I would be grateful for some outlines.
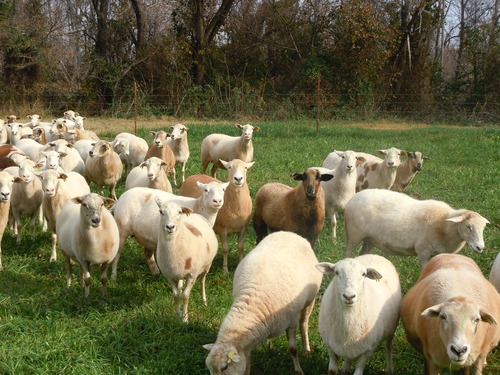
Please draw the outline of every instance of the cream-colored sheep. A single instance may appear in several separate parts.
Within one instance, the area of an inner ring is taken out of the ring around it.
[[[147,152],[149,148],[148,143],[142,138],[130,133],[125,132],[119,133],[111,143],[114,149],[119,155],[121,159],[125,164],[126,172],[127,176],[131,169],[137,166],[144,161]]]
[[[176,162],[175,156],[171,148],[167,142],[167,138],[171,135],[162,130],[158,131],[152,131],[151,133],[154,137],[153,141],[150,145],[148,150],[145,156],[144,160],[146,160],[153,156],[157,157],[161,159],[165,162],[165,169],[167,174],[172,172],[175,166]]]
[[[59,153],[60,157],[59,163],[62,169],[66,172],[74,171],[79,173],[85,176],[85,163],[77,149],[75,149],[73,145],[65,140],[60,139],[47,143],[44,150],[53,150]]]
[[[171,148],[175,156],[176,161],[176,165],[181,163],[181,177],[183,183],[185,180],[185,172],[186,164],[189,158],[190,154],[188,143],[188,129],[185,125],[181,124],[177,124],[170,127],[170,137],[167,138],[167,143]],[[177,186],[176,174],[175,167],[172,169],[173,175],[174,185]]]
[[[116,200],[116,186],[122,174],[123,166],[119,156],[114,152],[112,147],[109,142],[101,140],[97,142],[89,153],[89,157],[85,162],[85,176],[88,181],[96,183],[100,194],[103,195],[103,186],[109,186],[110,194],[112,198]]]
[[[400,150],[393,147],[386,150],[377,150],[378,153],[385,156],[383,160],[374,156],[366,157],[364,162],[357,167],[358,178],[357,180],[356,191],[359,191],[367,189],[390,189],[395,180],[398,168],[401,162],[400,157],[407,155],[406,151]]]
[[[162,167],[166,164],[163,160],[153,156],[132,169],[126,178],[125,185],[125,191],[135,187],[147,187],[161,190],[172,193],[172,187],[165,171]]]
[[[14,181],[14,176],[8,172],[0,171],[0,270],[3,270],[3,266],[1,258],[2,254],[1,244],[3,236],[9,220],[10,203],[12,188]]]
[[[490,281],[500,293],[500,252],[496,257],[491,269],[489,279]]]

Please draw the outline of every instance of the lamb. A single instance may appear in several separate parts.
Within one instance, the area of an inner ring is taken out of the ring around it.
[[[424,355],[424,371],[431,375],[439,374],[441,368],[458,369],[464,374],[480,375],[489,353],[500,342],[500,329],[497,323],[500,319],[500,295],[494,287],[483,275],[479,267],[471,258],[457,254],[440,254],[430,260],[424,268],[419,278],[403,299],[401,310],[401,319],[408,341],[416,350]]]
[[[417,173],[422,170],[424,160],[431,160],[420,152],[416,151],[414,152],[407,152],[407,159],[399,165],[394,182],[390,189],[394,191],[403,192],[411,182]]]
[[[300,182],[295,188],[279,183],[268,183],[261,187],[255,195],[255,210],[253,218],[253,224],[257,237],[257,244],[267,235],[268,227],[273,231],[282,230],[294,232],[306,238],[313,248],[319,234],[323,228],[325,215],[325,201],[324,194],[320,181],[328,181],[334,177],[330,174],[321,174],[317,169],[309,168],[302,174],[296,173],[292,175],[293,179]]]
[[[494,285],[496,289],[500,292],[500,252],[496,257],[491,269],[489,278],[490,282]]]
[[[126,175],[135,167],[145,160],[145,157],[149,147],[148,143],[142,138],[127,132],[122,132],[124,133],[119,133],[111,143],[114,149],[119,155],[121,159],[125,164],[126,171]]]
[[[148,149],[144,160],[146,160],[153,156],[155,156],[161,159],[166,162],[165,169],[168,175],[174,169],[176,161],[175,156],[171,148],[167,143],[167,139],[170,135],[161,129],[160,131],[152,131],[151,134],[155,137]]]
[[[5,121],[0,119],[0,144],[5,144],[8,142],[8,138],[7,127],[5,124]]]
[[[89,153],[89,157],[85,162],[85,175],[87,180],[97,184],[100,194],[103,195],[103,186],[109,186],[110,194],[112,198],[116,200],[116,186],[122,174],[123,167],[119,156],[113,150],[109,142],[102,140],[97,142]]]
[[[51,255],[49,261],[52,262],[57,260],[56,246],[57,240],[56,224],[58,215],[63,205],[72,198],[90,193],[90,188],[83,176],[76,172],[72,172],[62,173],[52,169],[48,169],[36,175],[41,179],[44,193],[42,204],[42,208],[47,224],[48,229],[51,231]]]
[[[166,173],[162,167],[166,164],[163,160],[153,156],[143,162],[138,166],[133,168],[127,176],[125,183],[125,190],[129,190],[134,187],[147,187],[161,190],[172,193],[172,187],[167,177]]]
[[[257,126],[253,126],[249,124],[243,125],[237,124],[236,127],[243,131],[240,137],[234,137],[223,134],[211,134],[203,139],[201,147],[201,155],[200,155],[202,166],[201,174],[205,174],[207,168],[210,163],[212,163],[211,176],[215,178],[217,169],[224,167],[220,160],[230,161],[234,159],[239,159],[245,162],[249,162],[253,161],[253,149],[252,136],[254,131],[258,131],[261,129]]]
[[[224,202],[224,191],[228,184],[222,184],[215,182],[207,184],[198,183],[198,187],[203,191],[203,195],[197,198],[192,198],[177,196],[173,194],[156,189],[138,187],[127,191],[122,194],[112,209],[113,214],[119,227],[120,237],[120,244],[118,253],[113,262],[113,266],[111,278],[116,279],[118,263],[119,259],[127,238],[133,236],[139,244],[144,247],[144,254],[151,272],[154,276],[159,273],[155,260],[154,252],[157,248],[159,212],[154,197],[158,197],[164,201],[168,200],[189,208],[195,212],[205,217],[212,227],[215,222],[215,219]]]
[[[384,160],[373,156],[364,158],[367,160],[357,167],[358,177],[356,188],[356,192],[366,189],[390,189],[395,180],[398,168],[401,162],[400,157],[407,155],[406,151],[392,147],[392,148],[385,150],[379,150],[376,152],[385,156]]]
[[[348,374],[352,359],[357,361],[354,375],[362,375],[369,358],[380,342],[386,341],[386,373],[393,374],[392,356],[393,340],[399,319],[399,314],[402,298],[401,287],[397,271],[390,261],[381,256],[369,254],[353,258],[344,259],[334,264],[326,262],[317,264],[317,268],[326,275],[334,275],[332,281],[324,293],[319,311],[319,328],[320,334],[328,350],[330,360],[328,370],[328,374],[338,374],[338,356],[344,357],[342,373]]]
[[[100,267],[101,271],[102,295],[107,296],[107,268],[117,253],[119,241],[118,227],[112,215],[103,205],[112,204],[114,200],[106,198],[94,193],[90,193],[85,195],[76,197],[67,202],[62,208],[57,218],[56,231],[58,235],[57,242],[61,251],[66,257],[67,285],[70,289],[72,276],[72,261],[80,264],[80,274],[85,287],[84,297],[88,297],[90,292],[90,267],[96,265]]]
[[[188,305],[191,290],[198,277],[200,278],[201,290],[203,305],[207,305],[205,286],[205,280],[217,251],[218,244],[216,236],[212,228],[204,217],[198,214],[193,214],[191,209],[181,206],[176,203],[168,201],[164,202],[156,196],[156,202],[160,210],[160,215],[156,256],[158,267],[171,285],[175,302],[177,315],[182,318],[182,322],[188,322]],[[183,310],[181,314],[180,306],[180,293],[182,293],[183,301]],[[184,280],[186,285],[181,286]]]
[[[374,189],[370,189],[356,193],[347,204],[344,212],[345,224],[346,245],[344,255],[349,258],[357,245],[362,241],[363,245],[360,254],[368,254],[374,246],[390,255],[417,256],[421,269],[432,256],[441,253],[458,253],[467,242],[474,252],[481,252],[484,248],[483,231],[488,221],[476,212],[464,209],[456,210],[442,201],[430,200],[419,201],[410,197],[405,194],[388,190]]]
[[[181,163],[181,174],[182,182],[186,181],[185,180],[185,172],[186,164],[188,160],[190,155],[188,143],[188,139],[187,132],[188,128],[182,124],[177,124],[170,127],[171,134],[169,138],[167,138],[167,143],[171,148],[175,156],[176,161],[176,165]],[[176,174],[174,165],[173,171],[173,175],[174,185],[177,186]]]
[[[222,160],[220,161],[228,171],[228,181],[229,185],[224,194],[224,204],[220,210],[215,221],[214,230],[220,239],[223,256],[223,272],[228,274],[228,254],[229,250],[228,235],[233,234],[238,234],[238,244],[239,260],[243,259],[244,249],[244,239],[247,225],[250,220],[252,211],[252,200],[246,178],[247,170],[253,166],[254,162],[248,163],[239,159],[235,159],[229,162]],[[208,183],[214,181],[221,182],[212,177],[204,175],[192,175],[182,184],[179,194],[184,196],[197,197],[201,195],[201,191],[195,184],[198,182]]]
[[[11,195],[14,179],[14,177],[9,173],[4,171],[0,171],[0,270],[3,270],[3,267],[1,257],[2,253],[1,244],[5,230],[7,226],[9,218],[10,204]]]
[[[277,337],[285,331],[287,335],[289,352],[292,357],[296,374],[303,374],[297,354],[296,333],[297,325],[300,329],[303,350],[309,353],[308,323],[323,276],[315,267],[317,259],[308,241],[294,233],[288,232],[276,232],[267,237],[254,248],[239,264],[235,272],[233,282],[233,303],[222,323],[215,343],[203,346],[210,352],[206,359],[206,365],[212,374],[251,374],[251,351],[260,343],[269,338]]]

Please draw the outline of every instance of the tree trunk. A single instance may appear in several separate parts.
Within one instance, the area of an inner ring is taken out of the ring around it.
[[[131,0],[131,4],[135,14],[137,32],[133,38],[137,53],[144,44],[146,39],[146,25],[147,23],[146,18],[146,13],[143,5],[140,0]]]

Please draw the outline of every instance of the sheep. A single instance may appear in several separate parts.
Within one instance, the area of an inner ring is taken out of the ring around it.
[[[6,227],[9,219],[10,203],[12,189],[14,180],[14,176],[9,173],[4,171],[0,171],[0,270],[3,270],[3,266],[1,258],[2,254],[1,244]]]
[[[74,147],[72,144],[63,139],[59,139],[54,141],[47,144],[45,150],[54,150],[58,152],[61,157],[60,164],[64,171],[74,171],[79,173],[83,175],[85,174],[85,163],[80,154]]]
[[[57,260],[56,245],[57,241],[56,224],[58,215],[63,205],[72,198],[90,193],[90,188],[83,176],[76,172],[69,172],[63,173],[50,169],[36,173],[42,182],[42,187],[44,194],[42,202],[42,209],[47,223],[47,227],[51,232],[51,255],[49,261],[52,262]]]
[[[158,197],[164,201],[169,200],[191,209],[196,213],[205,217],[212,227],[215,222],[215,219],[224,202],[224,191],[227,187],[227,183],[224,184],[214,182],[206,184],[198,183],[198,187],[203,191],[203,195],[197,198],[182,197],[156,189],[139,187],[130,189],[122,194],[112,209],[113,214],[119,227],[120,235],[120,244],[118,253],[114,260],[111,278],[116,281],[118,262],[127,238],[133,236],[139,244],[144,247],[144,254],[151,272],[154,276],[159,273],[155,260],[154,253],[157,246],[159,213],[153,197]]]
[[[223,255],[223,272],[228,274],[228,254],[229,250],[228,235],[233,234],[238,234],[238,244],[239,260],[243,259],[244,249],[244,239],[247,225],[251,218],[252,208],[252,200],[246,178],[247,170],[253,166],[254,162],[248,163],[239,159],[235,159],[229,162],[222,160],[220,161],[228,171],[228,181],[229,185],[224,194],[224,204],[217,216],[214,227],[215,233],[219,236]],[[191,175],[182,185],[179,194],[184,196],[197,197],[201,195],[201,191],[194,183],[199,182],[208,183],[214,181],[219,181],[212,177],[204,175]]]
[[[12,159],[15,163],[17,166],[23,160],[27,158],[27,156],[18,148],[14,146],[9,144],[4,144],[6,145],[0,145],[0,156],[5,157]]]
[[[8,138],[7,127],[5,124],[5,121],[0,119],[0,144],[5,144],[8,142]]]
[[[335,168],[330,170],[325,168],[319,169],[322,174],[327,173],[333,174],[335,177],[329,181],[320,182],[325,195],[325,208],[326,214],[330,219],[332,230],[332,241],[336,241],[337,212],[343,211],[347,203],[356,192],[356,187],[357,173],[356,166],[366,160],[364,157],[353,151],[350,150],[346,151],[334,151],[335,155],[341,160]]]
[[[112,198],[116,200],[116,187],[117,183],[121,177],[123,168],[120,158],[113,150],[109,142],[102,140],[97,142],[89,153],[90,157],[85,160],[85,174],[87,181],[93,182],[97,184],[100,194],[103,195],[103,186],[109,186],[110,194]]]
[[[406,151],[405,151],[393,147],[385,150],[377,150],[378,153],[386,156],[383,160],[373,156],[369,157],[365,157],[365,161],[357,167],[358,177],[356,187],[356,192],[366,189],[390,189],[395,180],[398,168],[401,162],[400,157],[408,155]]]
[[[15,161],[8,157],[2,156],[0,156],[0,170],[4,170],[13,167],[17,167],[17,165],[15,162]]]
[[[257,237],[257,244],[267,235],[268,227],[272,230],[284,230],[296,233],[306,238],[313,248],[319,234],[323,228],[325,215],[324,193],[320,181],[328,181],[334,177],[330,174],[322,174],[315,169],[309,168],[302,174],[296,173],[292,175],[293,179],[300,182],[295,188],[279,183],[268,183],[261,187],[255,195],[255,210],[253,218],[253,224]]]
[[[99,141],[100,139],[95,132],[90,131],[81,129],[77,127],[73,124],[73,127],[69,126],[68,121],[70,120],[63,120],[60,122],[56,122],[52,127],[50,131],[51,134],[59,137],[65,139],[74,141],[86,139],[90,140]]]
[[[7,128],[8,138],[10,144],[16,146],[20,139],[33,133],[33,131],[29,126],[25,126],[22,124],[16,122],[12,122],[7,124]]]
[[[490,282],[494,285],[499,292],[500,292],[500,252],[496,257],[491,269],[489,278]]]
[[[207,305],[205,286],[205,280],[217,251],[218,244],[216,236],[212,228],[204,217],[198,214],[193,214],[192,210],[169,201],[164,202],[156,196],[155,200],[158,206],[160,215],[156,256],[158,266],[163,276],[167,278],[172,288],[177,314],[184,322],[188,323],[188,306],[191,289],[199,276],[200,279],[201,290],[203,305]],[[182,293],[183,301],[183,308],[181,314],[180,293]]]
[[[356,360],[356,367],[354,375],[362,375],[369,358],[380,342],[386,341],[386,373],[393,374],[392,356],[393,340],[399,319],[399,314],[402,298],[401,287],[397,271],[390,261],[381,256],[369,254],[353,258],[344,259],[334,264],[326,262],[318,263],[317,267],[324,275],[335,275],[323,295],[319,313],[319,328],[320,334],[328,350],[330,360],[328,370],[328,374],[338,374],[338,356],[344,357],[342,373],[348,374],[351,360]]]
[[[162,167],[167,163],[162,160],[154,156],[142,162],[139,166],[133,168],[127,176],[125,183],[125,190],[129,190],[134,187],[147,187],[161,190],[172,193],[172,187],[167,177],[166,173]]]
[[[48,127],[49,129],[52,125],[52,122],[42,122],[41,120],[42,118],[43,117],[37,114],[32,114],[34,115],[27,115],[28,119],[30,119],[29,126],[33,129],[37,127],[41,127],[44,128]]]
[[[135,167],[145,160],[145,157],[149,147],[148,143],[142,138],[130,133],[125,132],[119,133],[111,143],[114,149],[119,155],[121,159],[125,164],[125,171],[126,175]]]
[[[16,147],[22,151],[29,159],[36,162],[40,159],[41,153],[45,148],[45,145],[41,144],[34,140],[29,138],[24,138],[17,141]]]
[[[88,298],[90,291],[90,267],[96,265],[100,267],[101,271],[102,295],[107,296],[107,268],[116,255],[118,250],[119,238],[118,227],[111,213],[106,209],[105,205],[113,204],[114,200],[106,198],[94,193],[90,193],[70,199],[62,208],[57,218],[56,230],[58,234],[57,241],[59,248],[66,258],[67,280],[67,288],[71,288],[72,270],[72,261],[80,264],[80,274],[85,287],[84,296]]]
[[[84,163],[89,156],[89,152],[92,150],[93,146],[96,142],[93,140],[78,140],[73,143],[73,147],[77,150]]]
[[[86,120],[86,117],[85,117],[78,115],[74,117],[75,127],[76,128],[82,130],[84,130],[84,120]]]
[[[49,141],[47,138],[46,131],[47,130],[41,127],[36,127],[34,128],[33,129],[33,134],[30,136],[28,137],[39,143],[39,144],[46,145]]]
[[[363,244],[360,254],[368,254],[374,246],[390,255],[417,256],[421,269],[433,255],[440,253],[458,253],[467,242],[473,252],[480,252],[484,249],[483,230],[489,221],[474,211],[462,209],[456,211],[444,202],[435,200],[426,200],[420,201],[412,198],[403,193],[379,189],[370,189],[356,193],[347,204],[344,211],[346,244],[344,255],[349,258],[358,244],[363,240]]]
[[[188,129],[185,125],[181,124],[177,124],[170,127],[170,137],[167,138],[167,143],[171,148],[175,156],[176,164],[181,164],[181,174],[182,182],[186,181],[185,180],[185,172],[186,164],[188,160],[190,155],[188,143],[188,138],[187,134]],[[177,186],[175,166],[174,166],[173,170],[173,175],[174,185]]]
[[[61,165],[61,158],[66,154],[62,153],[61,154],[54,150],[50,150],[46,151],[42,151],[40,159],[37,162],[36,168],[41,171],[48,169],[56,170],[61,173],[65,172]]]
[[[317,259],[308,241],[294,233],[282,231],[271,234],[264,239],[240,262],[235,271],[233,282],[233,303],[222,323],[215,343],[203,346],[210,352],[206,359],[206,365],[212,374],[251,374],[251,351],[260,343],[267,339],[277,337],[286,331],[289,352],[292,357],[296,374],[303,374],[297,354],[296,333],[297,327],[300,327],[303,350],[309,353],[308,323],[323,276],[315,267]]]
[[[172,150],[166,141],[170,134],[162,130],[158,131],[152,131],[151,134],[155,137],[148,149],[144,160],[146,160],[153,156],[155,156],[161,159],[166,162],[165,169],[168,175],[174,168],[176,163],[175,156]]]
[[[69,120],[74,121],[77,115],[78,117],[79,113],[72,110],[68,110],[63,113],[63,119],[65,119]]]
[[[424,268],[416,283],[404,296],[401,308],[401,319],[408,341],[416,350],[424,355],[424,372],[433,375],[440,374],[440,368],[461,369],[461,373],[480,375],[485,364],[488,353],[497,346],[500,340],[500,329],[497,323],[500,319],[500,295],[494,287],[483,275],[479,267],[471,258],[457,254],[440,254],[430,260]]]
[[[239,159],[245,162],[249,162],[253,161],[253,149],[252,136],[254,131],[258,131],[261,129],[257,126],[253,126],[249,124],[243,125],[238,124],[235,126],[243,132],[240,137],[234,137],[223,134],[211,134],[204,138],[201,145],[201,155],[200,155],[202,166],[201,174],[205,174],[207,168],[210,163],[212,163],[211,176],[215,178],[217,169],[224,167],[220,160],[224,160],[229,161],[235,159]]]
[[[19,166],[18,176],[14,180],[14,184],[12,189],[11,208],[11,213],[13,220],[13,235],[17,237],[17,243],[21,242],[22,223],[21,216],[26,215],[30,217],[30,221],[29,226],[31,234],[31,238],[35,239],[35,229],[36,219],[40,218],[42,226],[46,227],[43,217],[42,207],[43,195],[42,184],[39,178],[35,176],[34,171],[36,163],[26,158]]]
[[[422,170],[424,160],[430,160],[428,157],[417,151],[412,152],[407,152],[407,159],[399,165],[394,182],[390,189],[394,191],[403,192],[411,182],[417,173]]]

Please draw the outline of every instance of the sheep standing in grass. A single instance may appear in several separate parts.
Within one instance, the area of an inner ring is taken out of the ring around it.
[[[175,301],[177,315],[182,318],[183,322],[188,322],[188,305],[191,290],[196,280],[200,278],[201,291],[203,304],[207,305],[205,286],[206,276],[210,269],[213,260],[217,252],[218,245],[216,235],[207,220],[201,215],[192,213],[192,210],[169,201],[164,202],[156,196],[156,202],[159,208],[160,214],[156,255],[157,264],[161,272],[167,279],[171,285]],[[183,297],[183,308],[181,312],[180,293]]]
[[[393,147],[386,150],[379,150],[376,152],[385,156],[383,160],[374,156],[365,156],[365,161],[357,167],[358,178],[356,187],[356,191],[360,191],[366,189],[390,189],[395,180],[398,168],[401,162],[400,157],[402,156],[406,156],[406,151],[400,150]]]
[[[131,169],[137,166],[145,160],[145,157],[149,147],[147,142],[142,138],[130,133],[125,132],[119,133],[111,143],[115,152],[119,155],[121,159],[125,164],[125,170],[127,176]]]
[[[240,129],[242,133],[240,137],[234,137],[223,134],[211,134],[203,139],[201,147],[201,155],[200,155],[202,166],[201,174],[205,174],[207,168],[210,163],[212,163],[211,176],[215,178],[217,169],[220,168],[224,169],[224,166],[220,160],[230,161],[234,159],[239,159],[245,162],[253,162],[253,149],[252,136],[254,131],[260,131],[259,127],[248,124],[244,125],[237,124],[236,127]]]
[[[292,357],[296,374],[303,374],[297,354],[296,331],[300,327],[303,351],[309,352],[308,323],[323,276],[315,267],[317,259],[309,243],[303,238],[291,232],[276,232],[267,237],[240,262],[235,272],[233,282],[233,303],[222,323],[215,343],[203,346],[210,351],[205,363],[212,374],[251,374],[251,351],[259,344],[269,338],[274,338],[286,332],[289,351]]]
[[[115,201],[92,193],[85,195],[73,198],[63,206],[57,218],[56,231],[58,235],[57,241],[60,249],[66,258],[67,278],[67,287],[71,287],[72,271],[72,262],[78,262],[80,266],[80,272],[85,288],[85,297],[89,297],[90,285],[90,267],[96,265],[100,267],[101,271],[102,294],[107,296],[107,268],[116,255],[118,250],[119,238],[118,227],[112,215],[103,205],[111,204]]]
[[[368,189],[354,195],[346,205],[344,214],[345,224],[346,245],[344,255],[348,258],[359,243],[364,242],[360,254],[368,254],[374,246],[390,255],[417,256],[421,269],[433,255],[441,253],[457,253],[467,242],[473,251],[480,252],[484,249],[483,231],[488,221],[476,212],[464,209],[456,210],[444,202],[433,200],[416,200],[403,193],[379,189]]]
[[[325,262],[317,265],[318,270],[327,275],[334,275],[333,279],[323,296],[319,314],[319,328],[322,339],[327,347],[330,359],[328,370],[328,374],[338,374],[338,357],[344,357],[343,374],[349,373],[351,361],[358,359],[354,375],[362,375],[369,358],[375,350],[380,342],[386,340],[386,373],[393,374],[392,352],[394,335],[399,319],[399,311],[402,299],[401,287],[398,274],[391,262],[381,256],[368,254],[355,258],[347,258],[334,264]]]
[[[138,166],[133,168],[127,176],[125,183],[125,190],[129,190],[134,187],[147,187],[161,190],[172,193],[172,188],[170,182],[164,169],[162,168],[166,163],[162,160],[156,157],[151,157],[143,162]]]
[[[269,228],[274,231],[281,230],[290,231],[299,234],[308,240],[313,248],[318,235],[324,227],[325,209],[324,193],[320,181],[328,181],[334,177],[330,174],[321,174],[317,169],[309,168],[303,174],[296,173],[292,175],[293,179],[300,182],[295,188],[279,183],[268,183],[261,187],[255,195],[255,210],[253,218],[253,224],[257,237],[257,244],[266,236]]]
[[[171,173],[175,166],[176,161],[175,156],[171,148],[167,142],[167,138],[171,135],[162,130],[150,132],[154,137],[153,141],[149,147],[144,160],[146,160],[153,156],[157,157],[161,159],[165,162],[165,169],[167,174]]]
[[[183,183],[185,180],[185,172],[186,164],[188,160],[190,155],[188,143],[188,137],[187,132],[188,128],[182,124],[177,124],[170,127],[171,134],[169,138],[167,138],[167,143],[171,148],[175,156],[176,164],[181,164],[181,177]],[[175,167],[174,166],[173,170],[173,175],[174,185],[177,186]]]
[[[498,325],[500,318],[500,294],[483,275],[481,270],[471,258],[457,254],[440,254],[430,260],[422,271],[416,283],[406,294],[403,300],[401,310],[401,319],[408,341],[416,350],[424,355],[424,372],[433,375],[439,375],[441,367],[452,370],[461,369],[461,374],[481,375],[489,353],[497,346],[500,340],[500,329]]]
[[[489,279],[490,281],[500,293],[500,252],[496,257],[491,269]]]
[[[0,270],[3,270],[3,267],[1,259],[2,253],[1,244],[5,230],[7,226],[9,218],[11,193],[14,181],[14,176],[8,172],[4,171],[0,171]]]
[[[89,153],[89,157],[85,162],[85,176],[88,181],[96,183],[100,194],[103,195],[103,186],[109,186],[110,194],[112,198],[116,200],[116,186],[122,174],[123,166],[119,156],[113,150],[109,142],[101,140],[97,142]]]
[[[250,220],[252,211],[252,200],[246,178],[247,174],[247,170],[253,166],[254,162],[248,163],[235,159],[229,162],[221,160],[221,162],[228,171],[228,187],[225,191],[224,198],[224,204],[217,215],[214,227],[215,233],[219,236],[223,255],[223,272],[228,273],[228,256],[229,250],[228,235],[234,234],[238,234],[238,244],[239,260],[243,260],[244,250],[244,239],[247,225]],[[202,192],[196,185],[197,182],[207,183],[220,181],[212,177],[202,174],[189,176],[181,187],[179,194],[184,196],[195,197],[201,196]]]
[[[422,170],[424,160],[431,160],[420,152],[416,151],[414,152],[407,152],[407,159],[399,165],[394,182],[390,189],[394,191],[403,192],[411,182],[418,172]]]

